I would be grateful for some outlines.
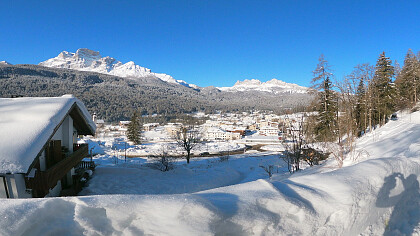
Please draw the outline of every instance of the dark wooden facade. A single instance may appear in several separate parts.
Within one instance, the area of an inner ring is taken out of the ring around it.
[[[43,197],[48,193],[50,189],[54,188],[59,180],[62,180],[71,169],[79,164],[82,160],[84,158],[88,156],[88,145],[86,144],[81,145],[72,153],[66,155],[61,152],[61,144],[59,150],[58,147],[59,143],[54,143],[56,144],[52,144],[47,152],[52,152],[55,154],[47,153],[47,167],[46,171],[41,171],[37,168],[34,178],[25,178],[27,188],[32,189],[32,193],[33,197]]]

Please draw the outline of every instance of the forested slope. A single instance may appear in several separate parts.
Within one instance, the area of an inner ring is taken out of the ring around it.
[[[279,112],[286,108],[303,106],[309,102],[310,96],[306,94],[275,94],[257,91],[237,92],[224,92],[214,87],[209,87],[197,89],[188,88],[180,85],[167,83],[154,77],[130,79],[90,72],[51,68],[35,65],[0,65],[0,97],[23,96],[60,96],[64,94],[73,94],[84,102],[90,112],[96,112],[98,116],[108,121],[115,121],[129,118],[134,110],[138,110],[143,114],[169,114],[186,113],[198,111],[213,112],[217,110],[233,112],[237,111],[262,110],[271,110]]]

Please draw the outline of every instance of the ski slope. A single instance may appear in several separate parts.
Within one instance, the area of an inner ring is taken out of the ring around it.
[[[237,156],[222,164],[210,165],[208,172],[200,176],[200,183],[204,184],[203,176],[207,176],[213,187],[196,190],[190,187],[182,191],[176,191],[176,187],[191,186],[186,184],[194,175],[188,176],[181,173],[199,168],[204,160],[199,160],[191,166],[185,165],[181,162],[175,170],[150,176],[139,181],[150,181],[163,186],[169,181],[173,181],[170,191],[164,193],[165,188],[152,194],[139,192],[135,194],[107,194],[62,198],[0,200],[0,235],[144,235],[335,235],[420,235],[420,113],[404,114],[397,120],[389,123],[367,134],[356,142],[355,152],[349,154],[342,168],[338,169],[332,159],[320,166],[307,169],[292,175],[281,172],[269,179],[258,166],[264,161],[277,161],[273,156],[256,158],[251,154]],[[116,165],[101,167],[91,180],[92,184],[87,189],[94,187],[95,178],[101,180],[109,169],[127,171],[122,176],[127,177],[133,166]],[[223,168],[231,168],[229,177],[231,181],[213,181],[212,174],[223,173]],[[119,179],[132,185],[126,189],[139,187],[135,179]],[[115,181],[118,181],[118,174],[114,174]],[[158,175],[167,175],[165,180]],[[251,170],[251,163],[256,166]]]

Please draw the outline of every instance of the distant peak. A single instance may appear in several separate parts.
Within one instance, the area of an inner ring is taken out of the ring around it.
[[[219,87],[220,90],[225,91],[250,91],[254,90],[259,91],[269,92],[277,94],[280,93],[307,93],[307,88],[292,83],[288,83],[274,78],[266,82],[262,82],[257,79],[246,79],[243,81],[239,81],[239,80],[235,83],[233,87]]]
[[[7,65],[12,65],[12,64],[6,61],[0,61],[0,64]]]
[[[62,52],[57,56],[60,58],[66,58],[71,57],[75,54],[74,53],[66,52],[68,51],[64,51]]]

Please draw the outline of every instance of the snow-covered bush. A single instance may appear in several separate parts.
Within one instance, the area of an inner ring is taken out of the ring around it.
[[[175,158],[164,155],[166,156],[154,157],[154,160],[150,163],[147,165],[150,167],[164,172],[167,171],[171,170],[174,168],[174,164],[173,163],[174,159]]]
[[[150,167],[164,172],[174,169],[174,163],[173,163],[175,158],[169,155],[168,155],[166,146],[162,146],[162,149],[160,154],[151,158],[153,158],[153,161],[147,165]]]
[[[261,165],[260,167],[264,169],[264,170],[269,176],[269,178],[271,178],[273,173],[274,167],[274,165],[270,165],[266,166]]]

